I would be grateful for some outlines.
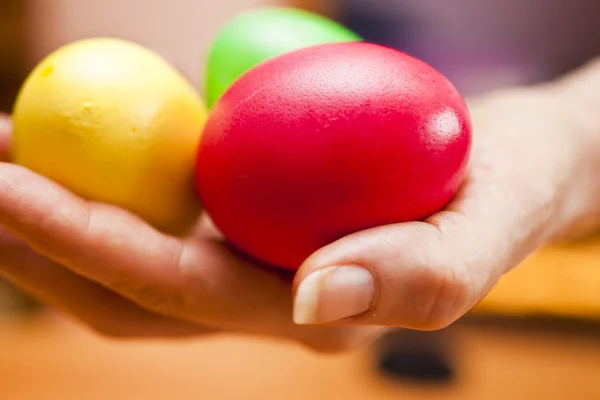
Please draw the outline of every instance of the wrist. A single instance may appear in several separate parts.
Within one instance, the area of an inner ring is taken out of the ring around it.
[[[469,101],[475,132],[473,157],[484,157],[483,164],[489,164],[486,154],[490,153],[489,148],[504,147],[508,148],[505,162],[509,171],[506,178],[523,198],[537,198],[538,219],[532,233],[537,239],[537,246],[553,241],[576,237],[586,234],[600,226],[600,162],[596,131],[595,116],[583,111],[573,99],[576,93],[561,80],[534,86],[502,89]],[[490,131],[500,131],[490,135]]]
[[[540,90],[546,90],[556,104],[556,112],[560,117],[564,131],[564,137],[574,146],[575,152],[573,175],[570,181],[569,190],[565,198],[564,206],[567,223],[559,234],[560,239],[571,239],[580,237],[596,231],[600,228],[600,94],[600,59],[593,61],[582,68],[552,83],[546,85]]]

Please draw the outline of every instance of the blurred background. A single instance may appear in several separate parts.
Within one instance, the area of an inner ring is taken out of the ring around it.
[[[0,399],[262,399],[465,399],[600,399],[600,238],[593,237],[572,245],[543,249],[505,277],[497,288],[468,316],[448,329],[435,333],[394,332],[371,347],[343,356],[318,356],[293,346],[237,337],[226,337],[179,343],[115,343],[99,337],[44,308],[8,284],[0,281]],[[1,0],[0,5],[0,111],[9,112],[19,87],[30,69],[46,54],[69,41],[92,36],[114,36],[133,40],[158,51],[198,86],[207,49],[219,27],[237,13],[263,5],[288,5],[316,11],[344,23],[370,41],[396,47],[425,60],[448,76],[465,96],[473,96],[498,87],[543,81],[566,72],[600,53],[600,3],[596,0],[283,0],[100,0]]]

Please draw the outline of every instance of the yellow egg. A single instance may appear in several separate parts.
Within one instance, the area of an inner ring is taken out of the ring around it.
[[[201,208],[197,197],[193,180],[197,146],[206,118],[206,107],[193,88],[174,68],[156,54],[140,45],[118,39],[97,38],[78,41],[62,47],[43,60],[31,73],[23,85],[14,108],[14,133],[11,150],[13,161],[53,180],[86,199],[116,205],[132,212],[161,230],[175,234],[185,233],[195,221]]]

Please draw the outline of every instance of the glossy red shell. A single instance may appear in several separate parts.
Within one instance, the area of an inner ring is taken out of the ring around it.
[[[272,266],[295,269],[314,251],[350,233],[381,225],[422,219],[442,209],[456,194],[463,179],[471,142],[471,128],[467,108],[461,96],[447,79],[425,63],[396,50],[369,43],[340,43],[317,46],[293,52],[264,63],[249,71],[230,88],[212,110],[200,142],[197,169],[197,186],[203,204],[217,226],[231,243],[247,254]]]

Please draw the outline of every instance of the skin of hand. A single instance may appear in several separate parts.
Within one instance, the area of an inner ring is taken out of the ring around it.
[[[446,209],[424,221],[385,226],[353,234],[321,249],[308,259],[294,277],[253,263],[231,248],[204,216],[193,234],[183,239],[167,236],[125,211],[109,205],[86,201],[47,179],[24,168],[7,162],[11,128],[8,118],[0,119],[0,225],[0,274],[24,290],[107,336],[121,338],[182,338],[224,333],[239,333],[291,340],[323,352],[347,351],[374,340],[392,326],[431,331],[451,324],[475,306],[504,274],[537,249],[550,241],[589,233],[600,225],[600,120],[596,86],[600,85],[600,63],[596,62],[559,81],[533,87],[508,89],[489,94],[469,104],[475,132],[468,176],[458,196]]]

